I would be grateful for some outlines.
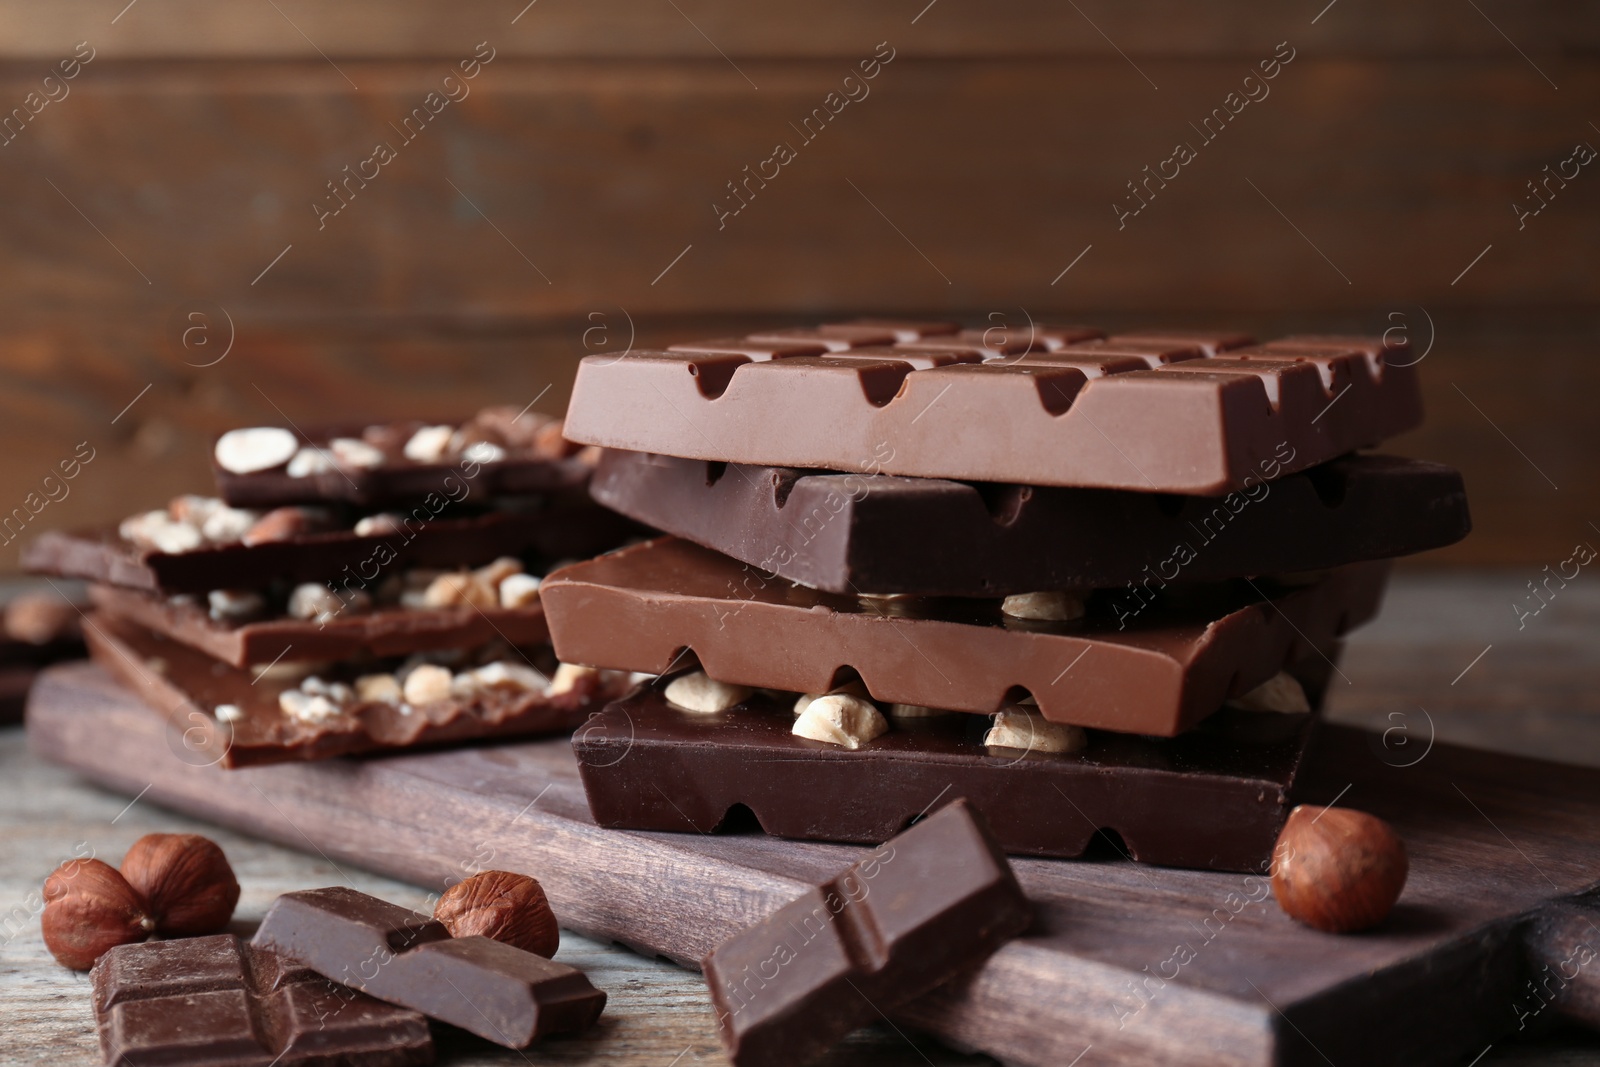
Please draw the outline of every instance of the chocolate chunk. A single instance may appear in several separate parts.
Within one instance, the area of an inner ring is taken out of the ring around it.
[[[1390,456],[1350,455],[1229,497],[1178,497],[1110,490],[1045,488],[745,466],[607,449],[590,486],[596,500],[647,525],[680,536],[793,582],[837,593],[857,592],[988,597],[1046,589],[1121,586],[1180,567],[1183,581],[1201,581],[1310,570],[1422,551],[1458,541],[1471,529],[1460,473],[1443,465]]]
[[[452,939],[444,926],[428,917],[342,886],[284,894],[269,909],[252,943],[280,953],[329,978],[393,1004],[405,1006],[510,1048],[523,1048],[543,1036],[584,1031],[599,1018],[607,995],[593,987],[581,971],[486,937],[474,936]]]
[[[433,1062],[433,1047],[427,1019],[417,1012],[388,1004],[333,983],[267,949],[244,944],[234,934],[126,945],[111,949],[93,966],[93,998],[105,1063],[110,1067],[295,1067],[402,1067]]]
[[[99,610],[197,649],[236,668],[283,662],[340,660],[359,656],[388,657],[429,650],[477,647],[498,639],[517,646],[538,645],[549,639],[541,605],[512,609],[463,604],[439,608],[385,607],[363,613],[343,612],[328,620],[290,618],[282,615],[239,623],[214,617],[200,603],[111,586],[93,585],[88,595]]]
[[[540,588],[555,649],[563,661],[658,674],[683,666],[688,648],[711,677],[723,682],[811,693],[828,692],[854,671],[877,700],[989,714],[1031,693],[1046,719],[1139,734],[1173,736],[1220,708],[1225,698],[1253,689],[1314,648],[1326,651],[1341,634],[1375,614],[1386,578],[1388,562],[1353,564],[1297,589],[1251,580],[1179,588],[1141,602],[1136,591],[1107,591],[1090,599],[1085,618],[1055,623],[1005,616],[1000,601],[928,598],[876,601],[812,590],[765,576],[728,557],[669,536],[557,570]]]
[[[1067,345],[1052,352],[1038,339],[976,330],[978,337],[922,338],[904,347],[908,353],[951,345],[991,356],[982,361],[920,367],[888,354],[866,359],[859,348],[893,343],[869,328],[843,326],[758,333],[756,341],[818,343],[837,355],[652,352],[586,357],[579,366],[565,431],[574,442],[708,460],[1026,484],[1219,495],[1313,466],[1415,427],[1422,417],[1418,379],[1404,352],[1375,339],[1325,345],[1292,339],[1261,346],[1234,347],[1248,339],[1241,334],[1134,334]]]
[[[765,833],[788,838],[876,844],[893,836],[940,794],[965,796],[983,814],[1003,850],[1010,854],[1076,858],[1109,831],[1130,859],[1156,865],[1230,871],[1263,871],[1291,805],[1290,791],[1313,731],[1313,715],[1223,709],[1196,728],[1169,740],[1093,730],[1080,752],[1050,753],[983,747],[991,719],[957,712],[891,720],[891,729],[854,751],[793,735],[792,700],[756,694],[728,712],[689,714],[666,702],[657,681],[598,711],[572,738],[593,819],[608,828],[702,832],[749,828],[738,812],[748,810]],[[1328,667],[1316,657],[1296,670],[1315,694]]]
[[[958,798],[874,851],[871,855],[751,927],[719,944],[702,962],[724,1046],[737,1067],[804,1063],[822,1054],[849,1033],[976,965],[1026,928],[1031,917],[1027,900],[980,816]]]
[[[433,514],[425,507],[406,514],[415,516],[402,532],[364,536],[355,534],[353,517],[347,528],[247,546],[241,543],[207,544],[181,553],[143,549],[121,538],[115,529],[44,533],[23,551],[21,564],[27,570],[164,593],[204,593],[218,589],[262,588],[275,582],[368,582],[395,568],[410,566],[456,567],[484,563],[500,556],[536,555],[551,558],[591,555],[617,545],[637,531],[632,523],[580,496],[563,496],[526,502],[528,510],[498,510],[457,518]]]
[[[121,620],[95,614],[85,629],[91,656],[169,722],[182,759],[229,768],[492,738],[557,733],[571,730],[610,696],[617,684],[588,675],[564,693],[549,694],[520,655],[508,653],[508,667],[484,666],[480,684],[451,689],[439,699],[420,702],[360,694],[360,676],[394,671],[401,665],[391,660],[336,665],[309,682],[307,666],[285,679],[272,670],[260,675],[230,667],[185,644],[163,638]],[[290,690],[304,695],[290,700],[294,715],[284,709],[283,694]],[[464,663],[446,682],[474,668]],[[545,676],[555,666],[546,653]]]
[[[331,426],[293,432],[301,453],[270,468],[240,474],[227,470],[213,457],[213,471],[219,494],[229,505],[254,508],[317,502],[343,502],[367,508],[419,502],[430,494],[453,496],[465,485],[482,497],[569,491],[583,487],[593,463],[560,440],[560,421],[539,413],[491,408],[466,421],[443,424],[437,455],[407,455],[407,446],[415,434],[432,424],[414,420],[386,424]],[[364,454],[351,463],[352,451]]]

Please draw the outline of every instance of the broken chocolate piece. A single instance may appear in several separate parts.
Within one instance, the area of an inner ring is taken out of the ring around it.
[[[883,845],[866,858],[713,949],[703,963],[723,1044],[737,1067],[806,1063],[853,1031],[978,964],[1028,926],[1031,911],[1012,871],[977,813],[958,798]]]
[[[686,714],[663,698],[664,679],[636,691],[592,716],[572,739],[592,816],[604,828],[711,833],[722,828],[749,829],[746,810],[766,833],[785,838],[877,844],[896,834],[943,792],[964,796],[980,810],[1006,853],[1073,858],[1112,833],[1129,859],[1156,865],[1227,871],[1263,871],[1290,807],[1293,783],[1313,732],[1313,715],[1221,710],[1198,727],[1170,740],[1092,730],[1084,750],[1058,754],[984,747],[988,717],[944,712],[912,718],[893,715],[891,729],[854,751],[794,736],[791,702],[758,693],[734,708],[715,714]],[[1329,668],[1315,657],[1301,668],[1307,680]]]
[[[273,950],[325,976],[387,1002],[412,1009],[510,1048],[522,1048],[547,1035],[581,1032],[595,1023],[606,1003],[606,994],[592,986],[582,971],[481,935],[453,939],[443,925],[427,916],[342,886],[284,894],[271,905],[252,943]]]
[[[430,677],[416,681],[394,677],[402,665],[392,660],[340,664],[317,676],[302,664],[285,679],[282,665],[259,674],[227,666],[193,648],[108,616],[91,615],[85,631],[92,657],[167,720],[185,759],[229,768],[492,738],[559,733],[571,730],[618,689],[618,684],[589,671],[562,692],[550,683],[555,661],[544,651],[538,671],[514,652],[507,660],[475,667],[465,662],[458,671],[431,665],[415,668]],[[388,680],[373,687],[365,677]]]
[[[805,693],[828,692],[855,672],[875,700],[990,714],[1030,694],[1051,721],[1131,733],[1174,736],[1318,648],[1326,653],[1338,637],[1376,613],[1389,566],[1386,561],[1352,564],[1299,587],[1252,580],[1171,589],[1147,602],[1118,589],[1096,595],[1085,618],[1056,622],[1006,617],[998,600],[915,598],[880,601],[820,592],[762,576],[744,564],[677,538],[665,537],[554,571],[540,587],[554,646],[562,661],[655,674],[683,667],[690,649],[707,675],[721,682]]]
[[[905,359],[880,349],[894,339],[870,328],[836,326],[755,334],[758,342],[807,342],[829,348],[828,355],[650,352],[585,357],[579,367],[564,431],[572,441],[705,460],[1023,484],[1219,495],[1299,471],[1413,428],[1422,420],[1420,389],[1408,352],[1375,339],[1319,345],[1291,338],[1259,346],[1239,346],[1249,339],[1240,334],[1136,334],[1053,349],[1037,338],[929,337],[904,345]],[[978,361],[918,365],[913,355],[951,348],[989,356]]]
[[[1350,456],[1225,497],[1180,497],[1118,491],[964,483],[946,480],[760,467],[606,450],[590,488],[597,501],[638,521],[703,545],[793,582],[830,592],[992,597],[1039,590],[1116,587],[1180,570],[1184,581],[1205,581],[1321,568],[1418,552],[1458,541],[1471,529],[1460,473],[1443,465],[1390,456]]]
[[[111,949],[95,964],[91,977],[102,1050],[106,1067],[297,1067],[399,1067],[432,1063],[434,1052],[427,1019],[417,1012],[388,1004],[332,982],[261,947],[244,944],[233,934],[124,945]]]

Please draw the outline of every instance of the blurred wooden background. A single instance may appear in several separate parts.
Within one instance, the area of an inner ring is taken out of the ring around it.
[[[562,410],[573,363],[586,351],[650,346],[712,330],[875,310],[1023,323],[1026,318],[1242,325],[1257,332],[1405,328],[1421,351],[1431,421],[1394,449],[1458,464],[1468,478],[1478,531],[1433,561],[1553,565],[1600,531],[1596,343],[1600,165],[1543,187],[1547,206],[1520,224],[1513,205],[1584,142],[1600,147],[1600,8],[1574,0],[1514,5],[1505,0],[1081,3],[914,0],[737,3],[732,0],[486,0],[314,3],[309,0],[0,0],[0,513],[16,507],[83,440],[97,457],[29,529],[116,517],[206,483],[208,438],[231,425],[352,415],[459,413],[491,400]],[[1211,144],[1193,130],[1267,58],[1294,56]],[[1199,154],[1120,230],[1113,206],[1182,140]],[[810,143],[794,129],[867,58],[894,55]],[[797,156],[720,230],[714,206],[783,141]],[[314,206],[383,140],[397,155],[320,226]],[[406,142],[395,129],[428,95],[468,87]],[[494,57],[467,83],[443,80],[473,55]],[[67,82],[58,64],[93,54]],[[14,564],[16,542],[0,547],[0,570]]]

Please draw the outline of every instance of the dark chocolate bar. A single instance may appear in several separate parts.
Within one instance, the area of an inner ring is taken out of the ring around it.
[[[1061,623],[1004,616],[999,600],[920,598],[883,601],[822,592],[759,575],[747,566],[681,539],[664,537],[557,570],[540,589],[555,649],[563,661],[656,674],[683,667],[690,649],[707,674],[721,682],[810,693],[826,692],[856,673],[876,700],[989,714],[1030,694],[1049,720],[1129,733],[1174,736],[1317,648],[1326,651],[1338,637],[1376,613],[1389,567],[1387,561],[1352,564],[1297,588],[1249,581],[1172,588],[1143,602],[1127,591],[1106,591],[1090,599],[1086,617]]]
[[[197,650],[117,619],[91,614],[85,633],[92,657],[167,720],[186,759],[229,768],[493,738],[558,733],[571,730],[620,687],[594,672],[560,671],[549,658],[536,669],[512,651],[498,662],[476,667],[462,662],[458,671],[430,664],[434,690],[423,699],[420,684],[407,688],[396,674],[404,666],[388,660],[339,664],[316,676],[305,665],[290,673],[280,667],[256,673],[227,666]]]
[[[213,472],[220,496],[237,507],[264,507],[317,502],[342,502],[366,508],[418,502],[430,494],[454,495],[452,486],[467,485],[483,496],[535,494],[581,489],[592,468],[592,458],[562,439],[560,421],[542,413],[490,407],[469,420],[435,424],[412,420],[381,424],[351,424],[298,431],[269,426],[234,432],[235,443],[246,433],[260,435],[248,448],[230,450],[225,434],[213,452]],[[281,454],[282,459],[264,468],[250,469]]]
[[[1313,730],[1313,715],[1224,709],[1171,740],[1092,730],[1085,748],[1075,752],[1049,753],[983,746],[990,719],[958,712],[891,720],[891,729],[854,751],[793,735],[793,700],[759,692],[729,711],[707,714],[682,711],[665,700],[659,680],[598,711],[572,738],[592,816],[601,827],[703,833],[749,826],[736,812],[748,811],[765,833],[788,838],[876,844],[896,834],[938,797],[964,796],[983,813],[1002,849],[1010,854],[1075,858],[1109,832],[1132,860],[1163,866],[1232,871],[1263,871],[1291,806],[1290,793]],[[1315,698],[1328,669],[1316,658],[1295,670]]]
[[[331,982],[269,950],[242,943],[234,934],[124,945],[110,949],[95,965],[91,976],[101,1047],[107,1067],[400,1067],[433,1063],[434,1049],[427,1019],[417,1012],[383,1002]]]
[[[971,969],[1028,926],[1031,909],[1011,869],[978,814],[957,798],[838,875],[715,947],[702,963],[723,1044],[737,1067],[802,1064],[816,1058],[854,1030],[885,1017],[886,1013]]]
[[[903,346],[903,359],[883,350],[885,330],[826,328],[757,334],[759,341],[823,344],[829,355],[657,352],[585,357],[578,370],[565,430],[571,440],[617,448],[708,460],[982,481],[1207,495],[1239,491],[1373,444],[1419,425],[1422,415],[1417,373],[1404,352],[1377,339],[1309,346],[1292,338],[1262,346],[1241,346],[1243,334],[1132,335],[1072,343],[1052,351],[1037,339],[977,331],[978,337],[924,338]],[[940,364],[915,359],[951,345],[980,358]]]
[[[356,535],[352,519],[341,528],[248,545],[241,542],[206,542],[185,551],[165,551],[129,542],[111,528],[72,532],[48,531],[29,544],[21,556],[27,570],[164,593],[204,593],[220,589],[262,588],[276,582],[326,582],[361,587],[398,567],[455,567],[485,563],[500,556],[583,557],[616,545],[638,532],[634,524],[584,497],[563,496],[520,502],[517,511],[508,507],[460,517],[429,512],[425,507],[408,514],[400,532]]]
[[[992,597],[1045,589],[1122,586],[1155,575],[1201,581],[1309,570],[1418,552],[1459,541],[1471,527],[1460,473],[1444,465],[1390,456],[1352,455],[1225,497],[1174,497],[1107,490],[1047,488],[746,466],[607,449],[590,486],[600,503],[658,529],[693,541],[788,580],[830,592]]]
[[[606,993],[594,988],[582,971],[484,936],[452,938],[442,924],[426,916],[342,886],[284,894],[271,905],[252,942],[255,946],[275,951],[334,981],[461,1028],[506,1047],[523,1048],[545,1035],[581,1032],[594,1024],[606,1003]]]
[[[19,592],[6,601],[0,626],[0,726],[22,722],[28,691],[39,670],[54,663],[83,657],[85,653],[80,621],[81,613],[75,599],[82,594],[75,587],[70,594],[48,589]]]
[[[364,612],[341,612],[326,621],[282,616],[238,622],[216,617],[197,601],[179,597],[171,598],[114,586],[92,585],[88,595],[99,610],[192,647],[236,668],[281,662],[331,661],[357,657],[389,657],[429,650],[478,647],[497,639],[518,647],[547,643],[548,631],[541,604],[522,608],[480,607],[470,604],[431,608],[383,606]]]

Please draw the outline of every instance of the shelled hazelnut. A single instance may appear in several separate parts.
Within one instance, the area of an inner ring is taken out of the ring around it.
[[[1387,917],[1403,889],[1409,868],[1404,843],[1387,823],[1373,815],[1349,809],[1299,805],[1291,813],[1275,845],[1272,870],[1272,887],[1281,908],[1291,917],[1318,930],[1335,933],[1349,933],[1374,927]]]
[[[530,876],[504,871],[483,871],[449,888],[435,905],[434,917],[447,928],[453,937],[485,936],[549,959],[560,945],[558,925],[540,883]]]

